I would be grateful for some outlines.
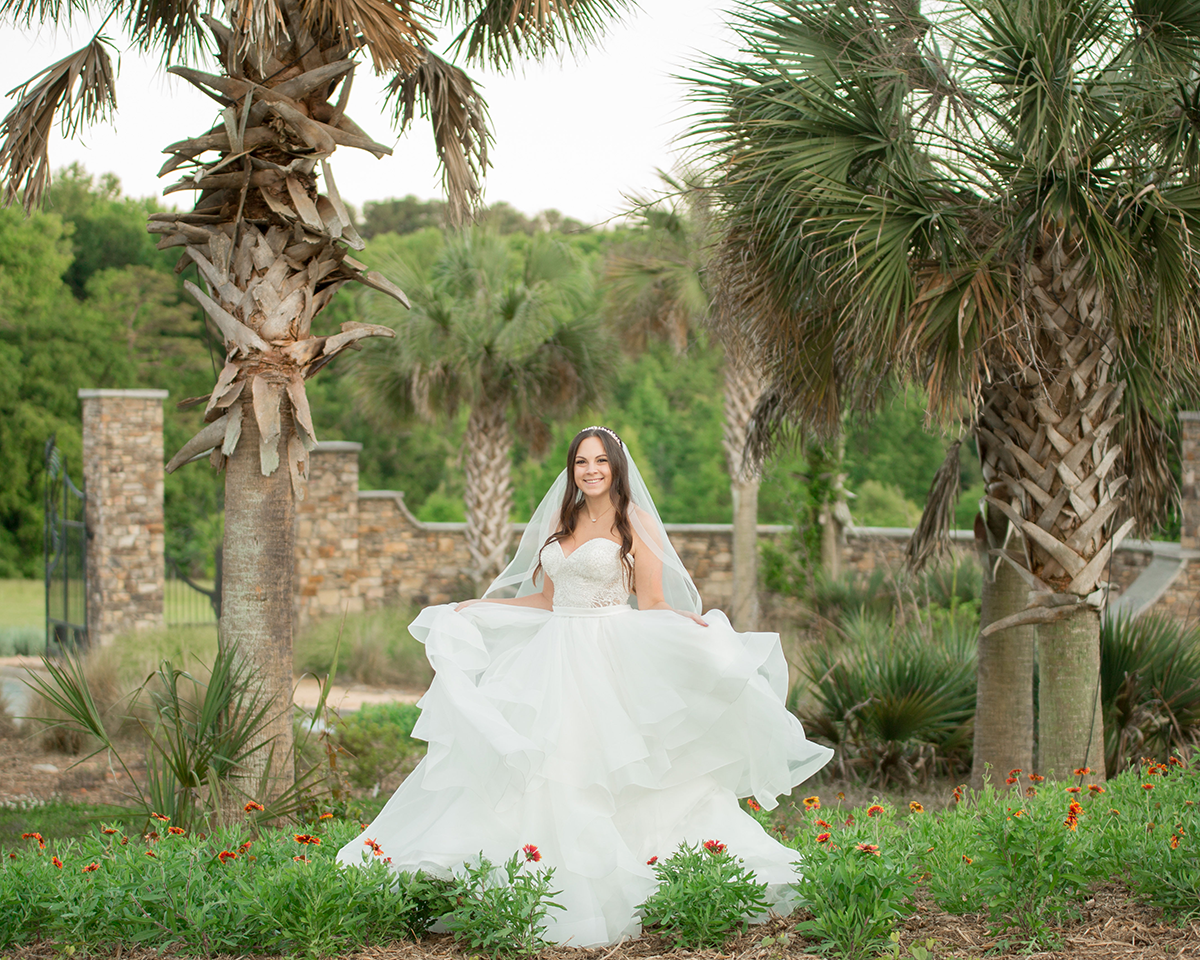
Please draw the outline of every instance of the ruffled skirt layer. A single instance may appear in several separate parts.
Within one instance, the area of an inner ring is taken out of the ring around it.
[[[797,854],[770,838],[736,799],[753,795],[765,809],[826,763],[832,752],[807,740],[798,721],[786,710],[787,668],[776,634],[735,632],[720,610],[706,613],[707,629],[671,611],[637,611],[625,606],[550,612],[505,604],[479,603],[457,614],[451,606],[427,607],[410,626],[437,672],[413,735],[429,742],[428,752],[364,833],[338,852],[342,863],[359,864],[374,839],[395,869],[446,874],[481,855],[499,864],[527,843],[539,847],[565,910],[550,910],[547,939],[576,946],[608,945],[640,931],[637,906],[656,890],[656,879],[647,859],[668,856],[682,842],[721,841],[785,901]]]

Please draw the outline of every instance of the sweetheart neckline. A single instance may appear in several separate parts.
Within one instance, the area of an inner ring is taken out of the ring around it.
[[[554,541],[558,546],[565,562],[572,557],[581,549],[591,542],[602,541],[620,547],[623,545],[603,536],[599,536],[588,539],[578,545],[568,555],[562,547],[562,541]]]

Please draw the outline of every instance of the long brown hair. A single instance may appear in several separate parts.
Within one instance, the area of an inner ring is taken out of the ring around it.
[[[614,432],[605,427],[588,427],[578,433],[569,446],[566,461],[568,480],[559,512],[559,527],[544,543],[542,549],[554,542],[570,538],[574,532],[586,498],[573,480],[574,462],[581,444],[586,438],[595,437],[601,441],[610,464],[611,478],[609,497],[615,508],[614,526],[621,539],[620,559],[632,589],[632,562],[628,559],[633,547],[633,535],[629,515],[631,496],[627,463],[622,443]],[[541,556],[539,550],[538,563],[533,575],[534,583],[542,570]]]

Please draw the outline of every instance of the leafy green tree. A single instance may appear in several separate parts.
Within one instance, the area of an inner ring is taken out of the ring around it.
[[[1174,493],[1162,440],[1174,392],[1193,390],[1198,371],[1200,263],[1191,254],[1200,239],[1200,128],[1197,124],[1200,21],[1193,6],[1168,0],[988,0],[941,4],[927,15],[907,0],[777,0],[736,14],[746,56],[712,64],[696,95],[707,103],[707,134],[723,177],[729,268],[739,278],[741,312],[771,358],[768,395],[759,409],[762,438],[789,418],[832,431],[846,409],[874,409],[891,381],[922,384],[943,423],[964,419],[981,457],[988,506],[979,526],[996,563],[980,646],[976,762],[1000,769],[1031,766],[1031,636],[1003,631],[1040,623],[1040,766],[1060,774],[1103,763],[1099,689],[1099,614],[1110,553],[1135,523],[1151,529]],[[927,512],[930,535],[946,528],[957,445]]]
[[[366,353],[355,371],[369,409],[398,421],[416,415],[431,420],[452,418],[464,406],[469,412],[463,443],[467,537],[476,582],[485,582],[502,568],[508,548],[511,506],[511,459],[513,428],[540,451],[550,439],[549,423],[596,401],[611,372],[614,348],[597,318],[590,274],[564,243],[544,237],[516,257],[508,241],[479,227],[449,238],[426,279],[406,272],[402,264],[395,265],[412,295],[412,311],[402,313],[391,300],[372,295],[364,300],[365,317],[395,330],[395,341]]]
[[[363,221],[362,236],[368,240],[386,233],[402,235],[430,228],[443,228],[446,220],[445,202],[440,200],[421,200],[410,194],[402,198],[366,202],[363,206]]]

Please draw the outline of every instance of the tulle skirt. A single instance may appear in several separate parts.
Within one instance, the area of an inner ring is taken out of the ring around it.
[[[657,887],[648,859],[669,856],[680,844],[719,840],[771,887],[775,902],[786,910],[797,853],[772,839],[738,804],[738,798],[752,796],[766,809],[829,761],[831,750],[806,740],[800,723],[786,710],[787,669],[777,634],[736,632],[720,610],[706,613],[707,629],[671,611],[638,611],[625,606],[547,611],[483,601],[457,613],[451,605],[426,608],[410,626],[437,671],[413,735],[428,742],[428,753],[362,835],[341,848],[339,861],[360,864],[373,839],[396,871],[422,870],[444,876],[483,855],[498,865],[527,843],[538,846],[564,910],[550,910],[547,939],[580,947],[611,944],[641,931],[637,908]]]

